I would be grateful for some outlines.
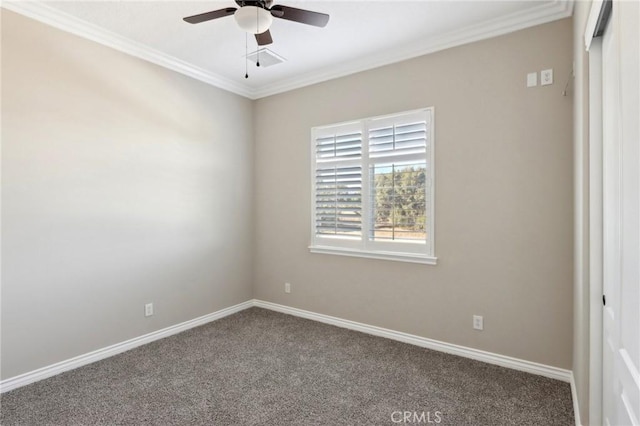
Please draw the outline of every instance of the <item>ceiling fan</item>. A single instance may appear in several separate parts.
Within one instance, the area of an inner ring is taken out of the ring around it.
[[[320,27],[325,27],[329,20],[329,15],[322,13],[280,5],[272,5],[273,0],[234,0],[239,8],[231,7],[182,18],[187,22],[193,24],[199,23],[231,15],[233,15],[238,25],[245,31],[255,35],[257,42],[260,46],[271,44],[273,41],[269,29],[272,23],[273,17],[315,26]]]

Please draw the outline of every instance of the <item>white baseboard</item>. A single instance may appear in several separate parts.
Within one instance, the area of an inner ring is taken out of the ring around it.
[[[579,413],[572,371],[489,352],[426,338],[401,332],[326,315],[269,302],[253,299],[225,309],[116,344],[1,381],[0,382],[0,393],[9,391],[106,358],[134,348],[181,332],[227,316],[254,306],[361,332],[463,357],[555,379],[570,383],[571,387],[577,426],[579,424]]]
[[[250,300],[176,325],[175,325],[134,338],[53,364],[27,373],[0,381],[0,394],[53,376],[109,357],[129,350],[137,347],[187,330],[210,322],[227,316],[251,307],[255,304]]]
[[[317,313],[259,300],[254,300],[254,306],[263,308],[349,329],[414,345],[484,362],[567,382],[571,382],[572,371],[533,362],[484,351],[422,337],[392,330]]]

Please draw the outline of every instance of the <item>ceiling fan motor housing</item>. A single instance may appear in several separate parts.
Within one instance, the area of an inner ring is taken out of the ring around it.
[[[240,7],[250,6],[254,6],[259,7],[265,9],[269,9],[273,3],[273,0],[236,0],[236,4]]]

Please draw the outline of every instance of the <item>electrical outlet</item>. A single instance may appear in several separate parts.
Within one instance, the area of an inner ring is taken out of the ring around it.
[[[540,77],[541,85],[549,85],[553,84],[553,69],[549,69],[545,70],[540,71]]]
[[[285,284],[285,293],[291,293],[291,284],[287,282]]]
[[[152,316],[154,312],[153,309],[153,303],[147,303],[149,304],[145,304],[145,317],[147,317]]]
[[[478,315],[474,315],[473,318],[473,328],[477,330],[483,330],[483,317]]]

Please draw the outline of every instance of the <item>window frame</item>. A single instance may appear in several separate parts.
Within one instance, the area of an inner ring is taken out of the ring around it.
[[[310,155],[311,159],[311,231],[309,249],[311,253],[316,253],[349,256],[400,261],[436,265],[435,245],[435,132],[434,107],[426,107],[418,109],[315,127],[311,129]],[[362,130],[362,146],[360,158],[342,160],[337,158],[333,160],[334,167],[340,166],[357,165],[361,167],[362,179],[361,197],[362,201],[361,218],[361,232],[359,237],[333,236],[328,235],[320,236],[316,234],[316,174],[320,164],[327,164],[331,167],[332,160],[317,161],[316,152],[316,141],[324,134],[342,128],[352,129],[358,127]],[[390,241],[372,241],[368,236],[371,225],[371,192],[373,187],[370,183],[371,166],[377,164],[386,164],[398,161],[425,161],[427,166],[425,192],[425,199],[428,204],[426,212],[428,216],[425,243]],[[402,120],[423,113],[427,123],[427,145],[425,153],[415,153],[388,155],[383,155],[373,158],[369,156],[369,136],[372,123],[392,122],[402,126]]]

